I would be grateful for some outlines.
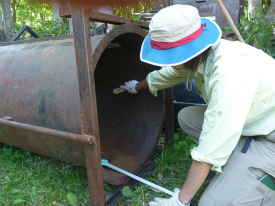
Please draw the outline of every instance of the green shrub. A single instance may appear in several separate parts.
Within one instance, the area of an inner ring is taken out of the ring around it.
[[[257,48],[262,50],[272,57],[275,58],[275,23],[267,24],[264,22],[264,18],[258,15],[259,9],[256,13],[255,18],[250,15],[250,18],[242,17],[239,24],[237,24],[237,27],[241,35],[245,42],[246,43]],[[232,31],[230,27],[225,27],[224,26],[223,31],[230,32]]]
[[[52,36],[56,36],[67,35],[69,34],[69,26],[67,21],[63,22],[58,19],[56,20],[58,21],[49,20],[45,21],[42,23],[35,26],[32,26],[31,28],[39,37],[40,38]],[[26,30],[20,37],[18,40],[24,40],[33,38]],[[20,30],[23,25],[19,24],[20,23],[15,23],[13,26],[15,33],[14,31],[14,35]]]

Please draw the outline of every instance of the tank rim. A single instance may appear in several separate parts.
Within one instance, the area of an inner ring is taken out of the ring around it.
[[[93,66],[93,71],[94,71],[99,60],[104,50],[112,40],[113,40],[120,35],[127,33],[133,33],[138,34],[143,37],[145,38],[147,36],[147,32],[140,27],[133,23],[128,23],[116,27],[106,34],[97,46],[93,53],[93,58],[92,62]]]

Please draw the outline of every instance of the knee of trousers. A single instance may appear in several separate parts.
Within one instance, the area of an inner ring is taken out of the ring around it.
[[[180,112],[178,114],[177,119],[178,117],[178,122],[182,130],[186,132],[187,131],[189,130],[188,115],[189,117],[187,109],[183,108],[185,109],[180,110]]]
[[[197,143],[201,132],[202,130],[203,119],[205,110],[206,110],[206,106],[189,106],[191,107],[186,107],[181,110],[178,114],[178,121],[181,128],[185,133],[189,136]]]
[[[184,132],[188,134],[192,134],[195,133],[194,135],[198,136],[196,134],[198,131],[200,134],[201,130],[201,125],[198,125],[198,122],[197,117],[198,116],[194,115],[194,108],[192,107],[185,107],[187,108],[183,108],[178,114],[178,122],[181,128]]]

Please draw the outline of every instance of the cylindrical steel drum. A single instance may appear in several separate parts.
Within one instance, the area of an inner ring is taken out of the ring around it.
[[[93,63],[97,101],[101,149],[102,155],[114,165],[133,173],[137,172],[152,157],[160,135],[163,119],[163,97],[161,92],[157,99],[146,90],[134,95],[125,93],[115,95],[112,91],[126,81],[134,79],[141,82],[149,72],[157,68],[148,64],[142,63],[139,58],[140,48],[146,32],[133,24],[126,24],[115,28],[105,36],[97,36],[91,37],[93,52]],[[8,116],[12,117],[13,121],[58,130],[80,134],[81,130],[80,98],[73,37],[49,38],[4,44],[0,48],[0,117]],[[29,150],[33,152],[84,166],[86,165],[83,144],[72,140],[62,143],[57,139],[37,139],[31,132],[23,134],[15,129],[10,131],[0,124],[0,142]],[[122,184],[128,179],[123,175],[108,169],[103,169],[103,176],[106,181],[113,184]]]

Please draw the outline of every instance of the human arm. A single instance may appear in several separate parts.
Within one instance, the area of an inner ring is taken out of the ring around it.
[[[136,84],[135,89],[137,92],[141,91],[141,90],[149,88],[148,87],[148,83],[146,79]]]
[[[152,72],[148,74],[146,78],[148,85],[149,91],[155,96],[157,96],[157,92],[158,90],[162,90],[176,85],[186,81],[188,77],[190,70],[188,69],[177,70],[172,67],[171,67],[167,66],[169,67],[164,67],[160,70],[157,70]],[[194,77],[191,75],[190,79],[192,79]]]
[[[235,59],[238,63],[239,67],[227,61],[214,65],[213,71],[206,70],[206,91],[208,94],[209,100],[208,107],[204,115],[204,121],[198,147],[193,149],[191,154],[194,161],[190,169],[189,174],[179,195],[179,200],[185,205],[194,195],[205,179],[211,167],[218,172],[222,172],[222,166],[225,165],[228,159],[235,147],[240,137],[246,129],[249,124],[253,119],[261,107],[256,106],[255,96],[259,87],[260,71],[256,71],[258,67],[253,66],[254,62],[249,63],[245,57],[236,57]],[[173,206],[178,206],[181,204],[176,204]],[[197,166],[205,164],[205,166]]]
[[[205,162],[201,162],[194,160],[189,171],[187,178],[179,194],[179,201],[183,204],[188,204],[188,203],[194,196],[205,180],[210,170],[211,166],[211,164]]]
[[[127,90],[130,93],[135,94],[141,90],[149,88],[150,92],[154,95],[157,96],[157,91],[160,90],[171,87],[175,85],[183,82],[186,81],[188,74],[189,70],[186,69],[179,71],[171,67],[164,67],[160,70],[157,70],[152,72],[147,75],[146,79],[140,82],[138,82],[135,80],[125,82],[125,85],[121,85],[120,87]]]
[[[186,180],[181,190],[177,188],[174,189],[174,194],[171,198],[167,199],[163,198],[156,198],[152,201],[148,203],[151,206],[188,206],[191,200],[203,183],[208,174],[211,167],[211,165],[207,163],[195,161],[193,161]]]

